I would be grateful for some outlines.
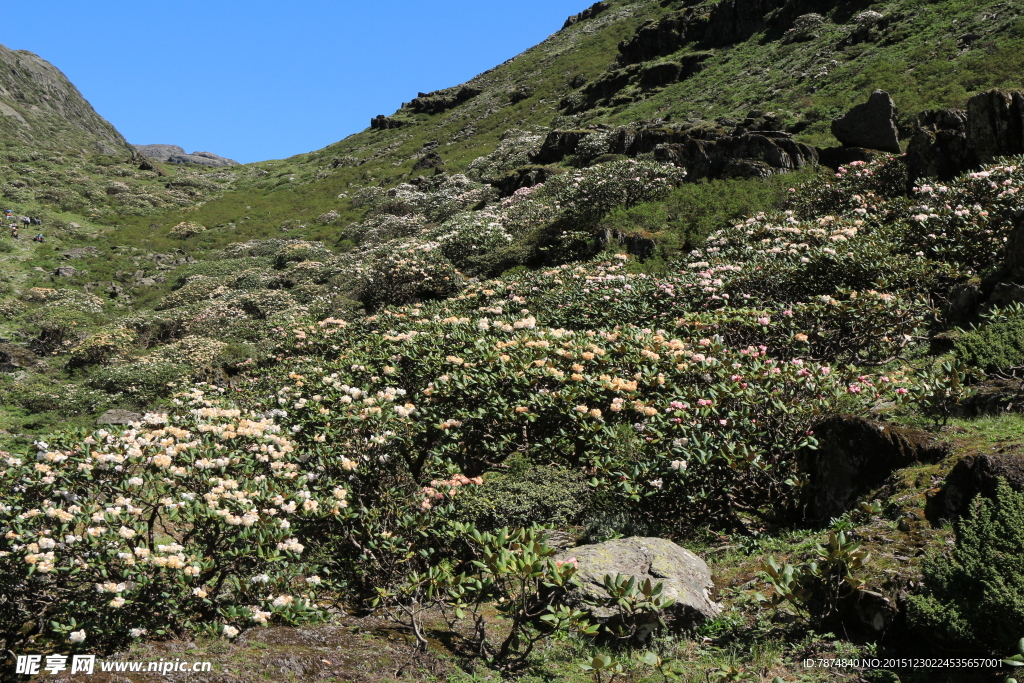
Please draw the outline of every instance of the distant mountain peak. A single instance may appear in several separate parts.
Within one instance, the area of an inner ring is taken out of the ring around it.
[[[181,164],[190,163],[211,167],[221,167],[239,165],[237,161],[219,156],[210,152],[196,151],[188,155],[183,148],[177,145],[161,144],[150,144],[146,145],[133,145],[138,152],[147,157],[157,161]]]

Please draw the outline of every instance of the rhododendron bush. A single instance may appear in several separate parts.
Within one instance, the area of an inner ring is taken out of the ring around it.
[[[124,642],[133,629],[164,633],[197,627],[218,632],[226,625],[246,626],[274,619],[292,622],[315,616],[315,573],[309,572],[302,554],[309,541],[296,535],[297,519],[339,514],[347,504],[344,487],[325,488],[303,466],[294,443],[274,420],[215,405],[196,390],[186,400],[188,407],[171,415],[151,414],[125,432],[98,431],[83,439],[64,438],[38,443],[36,453],[3,456],[0,471],[7,485],[1,499],[4,535],[0,542],[0,572],[5,578],[4,599],[0,604],[0,628],[9,646],[35,634],[85,629],[87,646],[100,647]]]
[[[415,310],[377,315],[355,324],[316,326],[295,330],[289,355],[312,354],[308,361],[294,363],[293,382],[270,375],[269,384],[278,386],[276,402],[301,429],[294,437],[315,451],[325,444],[341,461],[399,462],[417,480],[449,472],[476,474],[500,463],[514,451],[589,472],[596,487],[609,487],[623,494],[623,501],[644,499],[644,513],[667,522],[685,505],[688,525],[717,521],[727,527],[743,526],[736,516],[740,508],[759,511],[769,499],[774,507],[795,495],[799,483],[793,479],[796,452],[813,442],[808,427],[840,405],[868,407],[879,401],[900,401],[908,394],[906,377],[856,374],[797,356],[780,361],[767,346],[728,347],[718,338],[677,337],[666,331],[626,326],[603,332],[540,327],[535,318],[517,311],[509,315],[490,306],[486,315],[432,319]]]

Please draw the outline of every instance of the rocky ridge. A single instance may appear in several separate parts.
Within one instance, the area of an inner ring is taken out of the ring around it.
[[[45,148],[72,148],[87,152],[114,155],[132,155],[132,148],[118,131],[97,113],[74,85],[53,65],[31,52],[24,50],[12,50],[0,44],[0,132],[6,142]]]

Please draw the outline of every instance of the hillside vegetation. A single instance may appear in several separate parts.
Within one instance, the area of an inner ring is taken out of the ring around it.
[[[1002,157],[948,180],[909,178],[906,156],[873,153],[833,170],[814,164],[832,118],[884,86],[899,105],[904,142],[922,109],[964,105],[977,90],[1009,85],[1019,72],[1021,22],[1012,3],[903,2],[848,4],[723,0],[716,2],[601,2],[533,49],[458,87],[420,95],[369,129],[315,153],[228,169],[162,165],[138,158],[130,148],[90,149],[107,134],[86,114],[67,115],[59,137],[10,139],[0,154],[0,190],[16,215],[43,217],[46,243],[1,238],[5,290],[0,301],[0,526],[0,636],[8,653],[96,652],[131,660],[183,656],[220,662],[216,680],[741,680],[995,681],[1024,632],[1023,422],[1011,409],[1019,402],[1024,256],[1020,211],[1024,156]],[[580,546],[633,536],[671,539],[705,558],[714,579],[714,615],[695,616],[667,600],[661,584],[607,575],[602,595],[581,594]],[[717,166],[669,163],[687,150],[726,149],[741,150]],[[983,666],[927,668],[899,659],[950,656],[986,658]],[[804,660],[896,658],[889,666],[804,666]]]

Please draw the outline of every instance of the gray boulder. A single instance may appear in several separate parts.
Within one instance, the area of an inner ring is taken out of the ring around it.
[[[590,606],[589,601],[601,601],[609,597],[604,587],[605,575],[635,577],[639,583],[648,578],[663,585],[662,595],[675,601],[665,615],[666,622],[674,628],[690,628],[720,614],[721,606],[712,600],[711,593],[714,587],[710,570],[701,558],[667,539],[646,537],[630,537],[568,549],[555,556],[556,561],[576,560],[581,586],[570,592],[566,600],[570,606],[587,612],[594,620],[603,623],[613,620],[617,614],[612,608]],[[647,633],[657,624],[656,618],[652,614]],[[645,629],[640,629],[638,636],[643,638]]]
[[[96,421],[96,425],[129,425],[142,419],[142,414],[120,409],[111,409],[102,414]]]
[[[71,266],[60,266],[54,270],[53,274],[59,277],[73,277],[78,273],[77,269]]]
[[[875,90],[867,102],[853,107],[847,114],[832,121],[831,128],[832,133],[845,147],[860,147],[895,153],[900,153],[897,128],[897,109],[891,97],[885,91]]]

